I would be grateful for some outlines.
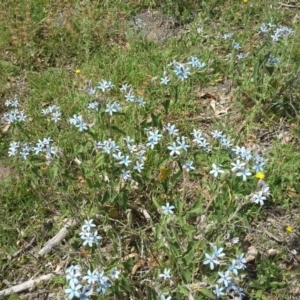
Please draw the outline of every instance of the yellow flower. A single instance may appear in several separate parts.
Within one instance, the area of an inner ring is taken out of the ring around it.
[[[259,172],[254,176],[258,179],[261,179],[265,178],[265,177],[264,173],[260,172]]]
[[[248,1],[249,0],[244,0],[244,3],[247,3]]]
[[[80,69],[76,69],[75,72],[77,74],[78,74],[82,71]]]
[[[286,232],[291,233],[293,232],[293,228],[292,227],[288,225],[288,226],[285,227]]]

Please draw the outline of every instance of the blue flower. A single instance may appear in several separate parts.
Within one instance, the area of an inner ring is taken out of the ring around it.
[[[223,292],[224,288],[223,287],[219,287],[219,285],[215,285],[215,290],[214,288],[213,293],[217,296],[215,297],[219,298],[223,295],[225,295]]]
[[[220,279],[216,282],[220,283],[223,283],[225,286],[226,288],[229,284],[229,282],[231,282],[230,272],[228,271],[224,272],[226,273],[220,272],[218,272],[218,273],[220,277]]]
[[[135,96],[132,90],[129,91],[129,92],[125,94],[125,98],[127,102],[134,102],[136,97]]]
[[[55,111],[57,112],[52,113],[52,117],[51,120],[53,120],[56,124],[61,118],[61,112],[59,111]]]
[[[209,172],[211,175],[212,173],[215,178],[220,174],[224,173],[225,172],[214,164],[212,164],[213,169]]]
[[[18,150],[18,149],[20,146],[20,142],[11,142],[9,147],[8,156],[15,156],[17,154]]]
[[[280,59],[277,58],[272,55],[270,55],[268,59],[268,63],[273,64],[277,64],[281,62]]]
[[[228,266],[227,270],[235,274],[236,275],[238,275],[238,270],[240,269],[237,264],[236,261],[237,260],[232,260],[231,265]]]
[[[239,269],[245,269],[246,266],[245,265],[247,262],[246,258],[244,257],[244,253],[240,253],[242,254],[237,254],[236,257],[237,261],[237,265]]]
[[[167,130],[168,134],[172,136],[174,136],[172,135],[176,136],[178,135],[178,131],[179,131],[174,124],[167,123],[169,124],[165,125],[164,124],[164,129]]]
[[[211,265],[210,266],[211,271],[212,270],[214,269],[214,265],[216,264],[220,264],[219,260],[217,260],[215,254],[210,255],[207,253],[205,253],[206,260],[202,263],[206,265],[207,264]]]
[[[75,297],[80,298],[80,294],[79,289],[81,289],[82,285],[81,284],[75,285],[75,283],[74,282],[70,282],[70,288],[66,289],[65,292],[65,293],[70,295],[68,295],[68,299],[73,299]]]
[[[90,95],[94,95],[96,92],[96,88],[91,87],[87,89],[87,93]]]
[[[215,131],[211,132],[212,137],[216,139],[221,138],[223,136],[223,132],[222,131],[214,130]]]
[[[182,66],[181,64],[177,64],[174,70],[175,73],[179,79],[183,81],[183,80],[187,79],[190,74],[189,68],[187,67]]]
[[[237,161],[230,164],[233,166],[231,170],[233,172],[235,172],[244,168],[246,164],[243,162],[241,162],[238,158]]]
[[[236,176],[240,176],[244,179],[242,180],[245,181],[247,180],[247,176],[251,176],[251,173],[248,168],[243,168],[239,170],[236,174]]]
[[[187,151],[187,148],[191,147],[190,146],[186,144],[185,139],[187,138],[184,136],[180,137],[182,138],[177,137],[176,140],[179,149],[184,149],[182,150]]]
[[[122,271],[118,270],[116,267],[114,268],[110,271],[110,277],[113,279],[118,279],[121,272]]]
[[[131,180],[131,174],[129,170],[126,170],[122,169],[121,172],[121,178],[125,181],[129,180],[130,178]]]
[[[170,80],[171,79],[167,76],[163,76],[165,77],[162,77],[160,82],[161,84],[168,85],[168,84]]]
[[[100,89],[101,89],[102,92],[104,92],[108,90],[111,90],[114,86],[111,82],[111,81],[102,80],[104,81],[100,82],[99,83],[99,84],[97,88]]]
[[[221,37],[225,40],[230,39],[233,35],[233,33],[226,33],[228,34],[225,34]]]
[[[225,253],[223,253],[223,248],[217,248],[217,246],[213,246],[213,255],[218,258],[221,258],[225,256]]]
[[[129,156],[123,156],[119,161],[119,162],[121,165],[130,166],[128,165],[132,162],[129,157]]]
[[[170,274],[171,270],[172,269],[167,269],[165,268],[163,273],[159,274],[159,277],[164,279],[165,280],[166,280],[172,277]]]
[[[254,203],[259,204],[262,206],[264,205],[264,201],[266,200],[266,196],[264,196],[262,191],[258,191],[260,192],[254,193],[251,195],[251,199]]]
[[[79,272],[71,272],[66,275],[66,278],[69,282],[71,286],[73,284],[74,285],[79,283],[79,281],[77,277],[80,277],[81,275],[81,273]]]
[[[148,143],[146,143],[146,146],[150,146],[150,147],[152,150],[157,143],[158,145],[158,143],[162,137],[162,133],[161,135],[158,130],[152,131],[153,130],[149,130],[148,133]]]
[[[96,283],[98,279],[98,272],[99,271],[95,270],[92,272],[89,270],[88,269],[87,275],[83,277],[84,278],[82,279],[87,281],[89,285],[92,285]]]
[[[104,294],[105,294],[107,290],[111,285],[109,281],[109,278],[106,276],[104,276],[104,272],[102,271],[100,274],[98,271],[97,278],[98,276],[97,280],[98,288],[97,287],[97,292]]]
[[[164,215],[173,214],[174,214],[173,209],[175,209],[175,206],[169,204],[169,202],[167,202],[165,206],[162,206],[162,212]]]
[[[188,172],[195,169],[195,167],[193,167],[193,161],[188,161],[181,167],[184,169]]]
[[[182,148],[179,146],[178,147],[174,141],[172,144],[173,145],[171,145],[166,148],[170,150],[170,156],[172,156],[176,154],[176,155],[180,155],[180,151],[178,151]]]
[[[237,50],[240,50],[241,48],[240,44],[234,40],[233,39],[233,43],[231,44],[233,44],[233,48]]]
[[[112,113],[118,112],[122,110],[121,107],[122,106],[118,103],[116,102],[112,102],[114,103],[108,104],[106,106],[105,112],[109,112],[107,113],[111,116],[114,114]]]
[[[81,227],[83,231],[91,231],[92,228],[96,227],[95,223],[94,225],[93,223],[93,219],[88,219],[90,220],[85,220],[84,223],[85,224],[81,226],[83,227]]]
[[[121,92],[126,92],[128,88],[132,87],[128,84],[126,83],[122,85],[120,89]]]
[[[197,30],[198,35],[199,34],[203,32],[203,27],[198,27]]]
[[[90,103],[88,106],[89,109],[98,110],[99,106],[99,102],[98,104],[95,100],[94,102]]]
[[[140,174],[144,168],[144,163],[142,162],[136,161],[136,163],[134,167],[134,169],[138,171]]]

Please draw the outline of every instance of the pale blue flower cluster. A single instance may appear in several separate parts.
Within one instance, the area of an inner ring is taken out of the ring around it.
[[[243,253],[241,254],[237,254],[234,259],[227,263],[227,268],[223,271],[217,271],[219,277],[216,281],[216,285],[214,287],[213,292],[216,296],[218,298],[227,294],[231,293],[229,294],[240,297],[244,296],[243,290],[237,283],[239,278],[238,276],[241,270],[245,269],[245,265],[247,262],[245,258]],[[205,253],[205,259],[203,262],[204,265],[209,265],[210,269],[214,270],[216,265],[220,266],[219,268],[223,268],[222,266],[226,265],[225,253],[223,252],[224,248],[218,248],[217,246],[213,246],[212,254]]]
[[[96,110],[96,112],[99,108],[99,103],[95,101],[88,104],[88,109]]]
[[[67,294],[69,299],[77,298],[83,300],[88,300],[93,294],[97,293],[105,295],[107,291],[112,285],[114,280],[118,279],[120,275],[121,271],[115,267],[109,271],[109,272],[106,276],[103,271],[100,272],[96,269],[92,270],[87,270],[86,274],[82,274],[82,270],[80,265],[71,265],[66,271],[66,279],[68,283],[69,287],[65,289],[65,293]],[[98,245],[99,241],[102,237],[98,235],[95,229],[96,225],[93,223],[93,219],[84,220],[84,224],[82,225],[80,234],[79,234],[84,241],[83,246],[87,245],[91,247],[94,244]]]
[[[84,131],[89,129],[88,125],[83,121],[83,117],[80,115],[78,115],[74,114],[72,118],[69,119],[69,123],[73,125],[77,128],[78,128],[80,132]]]
[[[278,41],[282,38],[285,38],[289,36],[293,33],[293,30],[290,28],[285,26],[279,27],[277,27],[276,29],[276,25],[269,23],[262,23],[260,27],[260,33],[265,33],[270,32],[272,28],[275,28],[273,31],[273,34],[271,34],[272,41]]]
[[[85,222],[83,226],[81,227],[81,231],[79,235],[80,235],[81,239],[83,239],[83,246],[85,246],[87,245],[91,247],[93,246],[93,244],[97,245],[99,244],[99,240],[103,239],[102,238],[94,228],[97,225],[93,224],[93,219],[83,221]]]
[[[4,114],[2,117],[3,121],[10,124],[14,122],[24,122],[26,120],[26,116],[24,112],[17,109],[14,109],[9,112]]]
[[[7,113],[4,113],[2,117],[3,121],[9,124],[10,124],[14,122],[23,122],[26,120],[26,116],[24,112],[18,109],[19,104],[17,96],[13,96],[15,97],[13,99],[9,99],[5,101],[5,104],[6,105],[4,106],[14,108]]]
[[[193,132],[190,134],[194,137],[193,142],[197,144],[197,146],[204,150],[206,153],[210,153],[212,150],[210,145],[206,137],[201,131],[197,129],[193,129]]]
[[[121,105],[117,102],[111,102],[113,103],[108,103],[106,106],[105,112],[107,112],[111,117],[114,113],[119,112],[122,110]]]
[[[187,79],[191,74],[191,70],[190,67],[194,68],[195,70],[199,70],[204,68],[207,65],[196,57],[191,55],[188,59],[187,63],[183,63],[176,61],[170,62],[172,63],[167,64],[168,67],[172,67],[173,68],[173,72],[177,77],[179,80],[183,81]],[[164,74],[162,78],[161,76],[160,83],[167,86],[171,79],[170,78],[164,70]]]
[[[44,115],[52,114],[51,115],[51,120],[53,120],[56,124],[61,118],[61,114],[60,107],[56,105],[53,105],[46,108],[47,109],[42,109],[41,113]]]
[[[255,192],[250,194],[250,197],[251,201],[262,206],[264,205],[264,200],[265,202],[270,195],[270,189],[268,185],[262,180],[261,179],[258,183],[258,190]]]
[[[19,104],[18,97],[17,95],[14,95],[13,99],[7,99],[5,102],[5,106],[8,107],[12,107],[17,108]]]
[[[8,152],[8,156],[17,156],[17,155],[24,159],[27,159],[30,154],[31,153],[35,153],[33,154],[37,155],[41,153],[45,153],[45,158],[46,156],[47,161],[52,162],[56,155],[57,156],[61,156],[63,151],[59,148],[51,145],[53,139],[49,138],[45,138],[42,140],[37,140],[39,141],[35,145],[31,145],[27,143],[13,142],[11,142],[9,148]]]
[[[291,28],[287,27],[279,27],[274,30],[273,35],[271,35],[272,41],[278,41],[282,38],[285,38],[289,36],[293,33],[293,30]]]
[[[268,59],[268,63],[271,64],[277,64],[281,62],[281,60],[277,58],[272,55],[270,55]]]
[[[74,299],[75,297],[81,300],[88,300],[92,295],[96,293],[101,294],[106,294],[107,290],[112,286],[113,280],[119,278],[120,272],[117,268],[112,269],[107,277],[102,270],[100,273],[97,269],[93,270],[94,271],[88,270],[85,276],[83,273],[79,265],[71,265],[66,271],[66,279],[68,283],[69,287],[65,289],[65,293],[68,295],[68,299]]]
[[[124,181],[128,181],[131,177],[131,171],[135,170],[140,174],[144,168],[144,163],[146,159],[145,152],[146,154],[146,148],[143,144],[139,144],[135,145],[134,141],[131,137],[127,136],[128,137],[124,138],[125,144],[121,147],[114,141],[110,139],[106,140],[102,142],[95,142],[94,147],[104,153],[109,154],[111,158],[113,158],[117,165],[124,166],[129,169],[121,169],[121,177]]]
[[[114,86],[111,81],[102,80],[101,83],[100,81],[97,87],[99,89],[103,92],[110,91]]]

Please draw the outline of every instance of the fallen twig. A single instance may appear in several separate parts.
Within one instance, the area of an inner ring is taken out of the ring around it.
[[[62,274],[63,273],[59,273],[57,274],[51,274],[43,275],[36,279],[32,279],[22,283],[0,291],[0,296],[6,296],[14,293],[18,293],[32,288],[36,285],[43,281],[48,281],[55,276],[58,275]]]
[[[21,253],[26,251],[31,248],[33,244],[35,241],[35,237],[33,237],[31,241],[23,248],[19,250],[13,254],[12,255],[8,255],[6,259],[10,260],[10,259],[18,257]]]
[[[284,7],[291,8],[300,9],[300,6],[293,5],[287,4],[280,2],[279,3],[280,5]]]
[[[39,252],[38,254],[39,256],[43,256],[51,251],[53,247],[60,243],[66,236],[68,233],[68,227],[73,227],[77,225],[78,223],[79,222],[75,219],[72,219],[68,220],[63,228],[50,240],[49,240]]]

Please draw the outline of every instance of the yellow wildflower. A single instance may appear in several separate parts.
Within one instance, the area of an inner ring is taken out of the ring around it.
[[[291,233],[293,232],[293,228],[292,227],[288,225],[288,226],[285,227],[286,232]]]
[[[265,177],[264,173],[260,172],[259,172],[254,176],[258,179],[261,179],[265,178]]]
[[[75,72],[76,74],[80,74],[81,70],[80,69],[76,69]]]

